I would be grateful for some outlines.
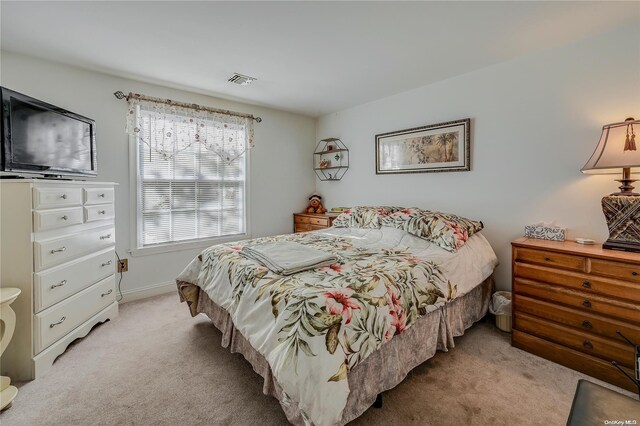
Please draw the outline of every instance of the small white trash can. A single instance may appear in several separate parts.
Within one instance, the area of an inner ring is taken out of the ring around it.
[[[492,299],[489,308],[490,312],[495,315],[497,328],[508,333],[512,331],[512,317],[511,313],[512,309],[512,296],[511,292],[505,291],[497,291],[492,295]]]

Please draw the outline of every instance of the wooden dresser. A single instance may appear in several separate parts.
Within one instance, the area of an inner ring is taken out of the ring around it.
[[[12,305],[17,316],[15,334],[2,356],[1,373],[15,380],[29,380],[41,376],[75,339],[85,336],[95,324],[117,317],[118,312],[115,281],[115,238],[114,183],[20,179],[0,181],[0,199],[2,203],[0,261],[2,287],[15,287],[21,289],[22,294]]]
[[[332,226],[333,221],[339,214],[319,214],[297,213],[293,213],[294,225],[294,232],[303,232],[324,229]]]
[[[611,365],[610,361],[616,361],[633,376],[634,372],[634,348],[618,335],[618,331],[634,342],[640,342],[640,253],[633,253],[604,250],[598,245],[586,246],[571,242],[556,242],[525,238],[520,238],[512,243],[513,304],[513,324],[512,345],[547,359],[632,391],[636,390],[631,381]]]

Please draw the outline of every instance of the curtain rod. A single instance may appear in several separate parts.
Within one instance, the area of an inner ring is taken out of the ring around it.
[[[228,115],[248,118],[254,120],[259,123],[262,122],[262,118],[254,116],[250,114],[237,113],[232,111],[203,106],[196,104],[174,101],[170,99],[166,99],[131,93],[126,95],[121,91],[117,91],[113,93],[116,98],[120,100],[124,99],[129,100],[133,98],[136,99],[157,103],[167,104],[199,110],[209,111],[210,112]]]

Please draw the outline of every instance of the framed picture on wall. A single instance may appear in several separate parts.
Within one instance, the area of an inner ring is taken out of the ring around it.
[[[376,174],[466,171],[470,171],[470,118],[375,135],[376,152]]]

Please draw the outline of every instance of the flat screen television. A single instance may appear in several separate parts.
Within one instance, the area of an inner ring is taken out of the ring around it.
[[[4,172],[30,173],[48,176],[97,176],[97,163],[95,133],[95,121],[66,110],[0,86],[2,109],[1,131],[2,142],[0,170]]]

